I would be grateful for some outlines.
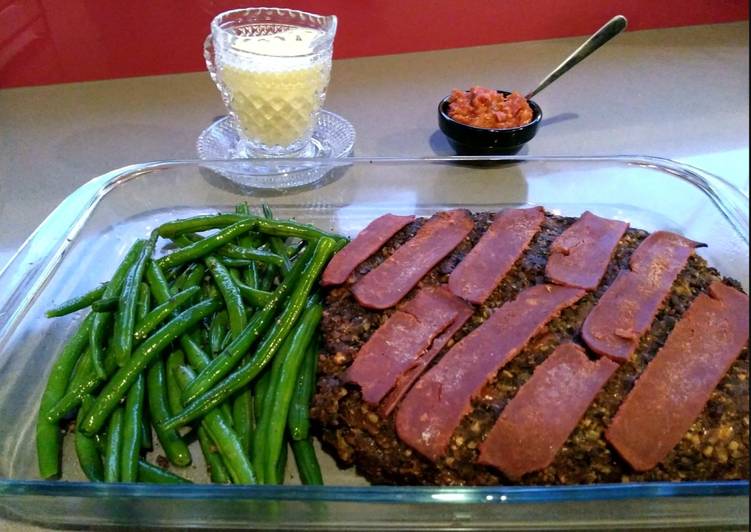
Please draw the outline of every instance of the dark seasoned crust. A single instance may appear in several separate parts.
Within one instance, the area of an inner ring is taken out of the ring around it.
[[[383,419],[376,408],[362,401],[357,385],[344,384],[340,377],[362,345],[393,311],[371,311],[358,306],[346,285],[332,290],[327,295],[322,325],[324,341],[320,358],[318,385],[311,412],[324,445],[343,465],[352,465],[373,484],[475,485],[508,484],[509,480],[492,468],[476,465],[477,448],[505,406],[538,365],[564,340],[578,340],[583,320],[620,270],[627,267],[629,257],[648,233],[630,228],[621,240],[600,286],[551,322],[485,388],[453,435],[447,456],[434,465],[397,439],[392,416]],[[619,368],[603,389],[549,467],[524,476],[518,483],[544,485],[653,480],[719,480],[748,478],[749,463],[748,440],[749,431],[748,352],[746,348],[719,385],[699,418],[662,464],[645,474],[636,474],[605,441],[603,432],[642,370],[664,342],[671,329],[697,295],[722,276],[699,256],[693,256],[674,284],[669,297],[631,361]],[[449,343],[444,351],[482,322],[490,311],[516,296],[524,288],[544,281],[545,264],[552,241],[576,219],[547,215],[540,232],[497,289]],[[474,214],[475,230],[422,281],[420,285],[446,283],[449,274],[483,234],[493,217],[489,213]],[[378,254],[359,266],[354,275],[355,281],[380,263],[419,228],[425,219],[417,219],[394,236]],[[724,278],[725,282],[740,289],[738,282]]]

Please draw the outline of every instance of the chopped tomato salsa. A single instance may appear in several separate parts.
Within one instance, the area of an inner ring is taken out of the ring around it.
[[[518,93],[514,92],[508,95],[501,94],[495,90],[481,87],[472,87],[469,91],[453,90],[449,99],[449,116],[458,122],[476,127],[497,129],[519,127],[529,123],[532,119],[533,112],[526,99]]]

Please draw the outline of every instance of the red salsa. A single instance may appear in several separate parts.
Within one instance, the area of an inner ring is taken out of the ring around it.
[[[506,96],[492,89],[480,87],[472,87],[469,91],[453,90],[449,99],[449,116],[457,122],[477,127],[498,129],[519,127],[529,123],[532,119],[533,112],[526,99],[518,93],[514,92]]]

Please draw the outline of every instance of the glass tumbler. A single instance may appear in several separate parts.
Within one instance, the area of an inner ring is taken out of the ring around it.
[[[330,77],[334,37],[337,26],[336,16],[322,16],[295,10],[272,8],[249,8],[224,12],[215,17],[211,24],[211,33],[205,41],[204,54],[208,69],[221,94],[226,107],[236,123],[240,140],[233,155],[237,157],[299,157],[314,156],[320,147],[311,139],[317,116],[324,102]]]

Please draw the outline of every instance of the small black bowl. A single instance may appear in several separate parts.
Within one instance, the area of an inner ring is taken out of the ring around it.
[[[512,155],[518,153],[522,146],[533,138],[536,134],[543,116],[541,108],[533,101],[528,101],[533,113],[532,121],[520,127],[499,129],[475,127],[457,122],[449,116],[449,97],[445,97],[438,106],[438,120],[440,130],[446,135],[451,146],[460,155]],[[510,92],[498,90],[497,92],[508,96]]]

